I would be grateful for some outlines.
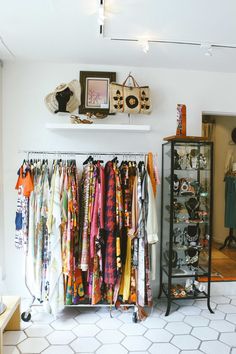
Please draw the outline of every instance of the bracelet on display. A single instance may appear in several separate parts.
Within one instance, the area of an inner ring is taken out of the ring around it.
[[[193,247],[189,247],[186,251],[186,256],[185,261],[186,259],[186,264],[189,266],[197,267],[198,266],[199,252],[197,248]]]

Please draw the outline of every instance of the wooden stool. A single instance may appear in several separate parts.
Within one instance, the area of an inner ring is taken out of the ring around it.
[[[4,330],[15,331],[20,330],[20,297],[16,296],[3,296],[2,300],[3,302],[7,307],[5,311],[0,316],[0,353],[3,353],[3,334]]]

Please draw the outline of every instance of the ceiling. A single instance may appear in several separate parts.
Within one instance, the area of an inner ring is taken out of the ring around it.
[[[236,72],[236,49],[213,48],[213,56],[204,56],[204,50],[199,46],[170,44],[150,43],[149,52],[145,54],[138,42],[113,41],[108,38],[122,38],[139,39],[143,37],[147,39],[162,39],[172,41],[192,41],[202,43],[236,45],[236,0],[230,0],[127,0],[105,0],[106,11],[105,28],[105,38],[99,37],[98,12],[99,0],[0,0],[0,36],[12,54],[0,42],[0,59],[5,60],[18,60],[66,62],[77,62],[91,64],[178,68],[197,70]]]

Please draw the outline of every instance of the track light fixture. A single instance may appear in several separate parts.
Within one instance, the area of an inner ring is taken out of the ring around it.
[[[173,40],[157,39],[144,39],[146,40],[135,38],[113,37],[108,37],[104,35],[105,19],[106,18],[105,11],[105,0],[99,0],[98,18],[99,28],[99,34],[104,38],[112,40],[110,41],[133,42],[137,42],[145,53],[149,52],[149,47],[150,43],[170,44],[186,46],[195,46],[200,47],[203,51],[205,55],[209,57],[213,55],[213,49],[215,48],[236,49],[236,45],[231,44],[215,43],[204,43],[196,41]]]

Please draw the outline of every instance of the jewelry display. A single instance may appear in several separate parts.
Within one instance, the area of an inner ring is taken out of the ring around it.
[[[203,298],[208,299],[207,306],[210,312],[212,312],[210,305],[210,295],[211,269],[210,258],[211,247],[210,236],[212,232],[212,218],[210,217],[212,213],[213,196],[211,187],[213,183],[212,164],[213,152],[212,143],[196,137],[169,137],[163,145],[163,167],[162,176],[164,183],[162,183],[161,255],[161,266],[160,277],[161,287],[159,297],[163,291],[167,299],[166,317],[170,312],[171,302],[183,298]],[[207,279],[206,286],[198,282],[203,277]]]
[[[198,210],[200,203],[198,199],[193,197],[187,201],[186,200],[185,205],[189,215],[189,219],[192,220],[193,220],[197,219],[198,215]]]
[[[199,252],[197,248],[195,247],[189,247],[186,251],[186,263],[191,269],[192,265],[194,268],[198,267]]]
[[[198,241],[199,237],[199,228],[197,224],[195,225],[189,225],[185,228],[184,233],[185,231],[185,236],[188,242],[194,242]]]

